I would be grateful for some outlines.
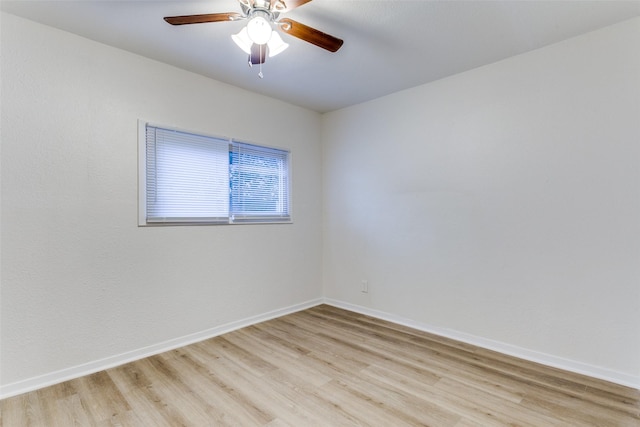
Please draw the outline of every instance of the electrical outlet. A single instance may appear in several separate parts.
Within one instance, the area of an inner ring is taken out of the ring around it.
[[[361,292],[364,293],[368,293],[369,287],[368,280],[362,280],[361,283]]]

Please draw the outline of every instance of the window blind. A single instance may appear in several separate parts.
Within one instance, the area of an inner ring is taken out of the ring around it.
[[[231,151],[230,174],[231,197],[230,202],[231,222],[249,222],[290,221],[289,200],[289,152],[240,142],[233,141]]]
[[[229,141],[172,130],[154,127],[147,125],[146,130],[147,157],[146,162],[146,188],[147,222],[229,222]]]
[[[140,122],[140,183],[145,192],[140,198],[139,225],[154,224],[182,224],[290,222],[290,155],[289,151],[159,127]]]

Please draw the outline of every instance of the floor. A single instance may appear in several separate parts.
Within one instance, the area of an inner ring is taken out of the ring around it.
[[[318,426],[564,426],[640,426],[640,391],[543,366],[326,305],[316,307],[239,330],[192,345],[29,393],[0,401],[0,425],[5,426]]]

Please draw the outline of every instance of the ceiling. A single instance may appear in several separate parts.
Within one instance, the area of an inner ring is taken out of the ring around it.
[[[284,53],[266,60],[262,70],[265,78],[259,78],[257,67],[248,68],[247,55],[234,44],[230,37],[244,26],[247,21],[171,26],[161,19],[165,16],[241,11],[237,0],[113,1],[80,0],[72,1],[1,0],[0,10],[71,32],[84,37],[160,61],[239,87],[320,112],[327,112],[362,102],[501,60],[640,15],[640,1],[580,1],[576,0],[536,1],[507,0],[503,1],[337,0],[315,0],[289,12],[285,16],[345,40],[339,52],[332,53],[283,33],[282,38],[291,45]]]

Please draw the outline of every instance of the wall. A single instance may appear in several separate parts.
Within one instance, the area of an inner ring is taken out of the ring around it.
[[[321,179],[320,114],[261,96],[7,14],[2,14],[2,223],[1,353],[0,378],[5,393],[13,393],[174,345],[259,318],[318,302],[321,297]],[[170,126],[290,149],[293,163],[293,225],[214,226],[146,228],[137,227],[137,122],[139,118]],[[286,118],[287,132],[281,132],[282,118]]]
[[[608,28],[468,72],[325,115],[323,119],[324,167],[324,295],[340,305],[387,317],[522,356],[640,387],[640,17]],[[369,280],[369,293],[361,293],[362,279]]]

